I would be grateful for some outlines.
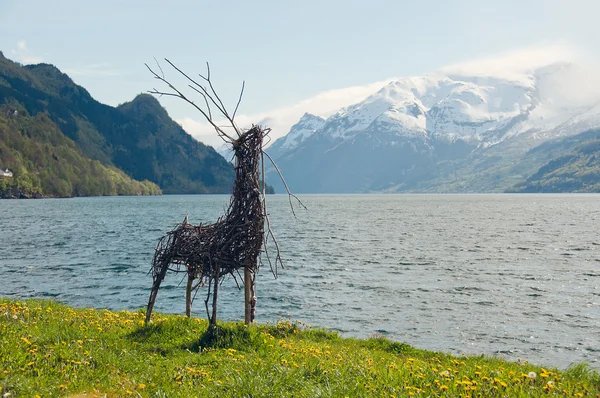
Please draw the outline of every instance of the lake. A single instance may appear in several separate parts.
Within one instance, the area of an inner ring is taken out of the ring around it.
[[[343,336],[362,337],[380,335],[421,348],[454,353],[497,355],[511,360],[526,359],[534,363],[562,368],[584,361],[600,369],[600,195],[302,195],[307,211],[296,207],[296,219],[290,211],[287,195],[268,196],[270,217],[285,263],[276,280],[265,263],[257,278],[257,321],[298,320],[339,331]],[[190,223],[213,222],[227,207],[229,196],[164,196],[160,197],[113,197],[33,200],[0,200],[0,296],[15,298],[50,298],[73,306],[136,310],[146,306],[152,279],[148,273],[156,241],[189,213]],[[185,312],[185,287],[180,275],[168,275],[158,295],[155,311],[179,313]],[[243,320],[243,290],[238,290],[233,280],[225,281],[219,295],[219,318],[225,320]],[[202,288],[194,305],[194,316],[206,317],[203,300],[206,291]]]

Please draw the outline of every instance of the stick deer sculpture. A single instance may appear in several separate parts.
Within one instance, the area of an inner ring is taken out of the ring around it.
[[[245,321],[248,325],[254,320],[256,301],[254,290],[256,273],[259,267],[263,250],[276,278],[277,266],[281,261],[278,244],[271,230],[266,208],[264,176],[264,156],[270,157],[263,150],[263,144],[271,129],[254,126],[245,132],[238,128],[234,119],[243,95],[243,86],[234,112],[230,115],[217,94],[210,79],[210,68],[207,63],[207,77],[200,75],[205,85],[195,81],[165,58],[166,62],[189,81],[189,86],[204,98],[204,107],[197,105],[165,79],[162,69],[159,64],[160,75],[146,65],[155,78],[166,84],[172,91],[164,92],[153,89],[150,94],[174,96],[186,101],[199,110],[224,141],[231,145],[235,158],[235,177],[232,194],[226,214],[211,224],[190,225],[187,215],[182,223],[158,240],[152,267],[153,283],[146,313],[146,324],[150,321],[159,288],[168,271],[187,273],[186,297],[186,316],[191,316],[192,295],[199,287],[209,285],[205,303],[207,314],[211,326],[216,325],[218,288],[223,279],[230,274],[237,283],[242,269],[244,274],[245,306]],[[214,107],[226,119],[235,136],[224,131],[224,127],[215,125],[212,114]],[[269,236],[277,249],[273,265],[269,257],[266,245]],[[288,189],[291,204],[292,197],[299,201]],[[212,313],[208,308],[212,295]]]

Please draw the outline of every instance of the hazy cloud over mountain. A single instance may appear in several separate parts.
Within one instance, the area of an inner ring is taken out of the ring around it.
[[[577,68],[567,68],[568,76],[563,76],[560,81],[548,82],[540,90],[551,90],[555,94],[553,100],[558,104],[562,102],[573,104],[580,103],[589,103],[600,91],[600,75],[594,70],[595,62],[583,56],[582,52],[564,42],[524,48],[492,56],[467,61],[457,64],[443,67],[434,72],[446,75],[497,76],[518,80],[526,78],[528,72],[543,66],[561,62],[577,64]],[[249,127],[252,123],[265,125],[272,128],[272,141],[286,134],[289,130],[300,118],[306,112],[323,117],[329,117],[340,109],[349,106],[362,100],[397,78],[390,78],[385,80],[359,86],[329,90],[291,105],[256,114],[242,114],[235,117],[240,126]],[[194,115],[177,120],[185,130],[201,141],[217,148],[222,144],[208,123]]]

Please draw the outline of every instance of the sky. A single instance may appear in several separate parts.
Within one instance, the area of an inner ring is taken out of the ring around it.
[[[189,74],[205,73],[206,62],[210,63],[213,82],[229,110],[234,109],[241,85],[245,80],[244,96],[236,120],[242,127],[255,123],[271,126],[273,139],[282,136],[306,112],[327,116],[372,94],[392,79],[426,74],[442,70],[476,69],[483,72],[558,60],[585,60],[596,64],[600,58],[600,32],[597,28],[600,2],[577,0],[447,0],[427,1],[375,0],[365,1],[343,0],[203,1],[105,0],[101,2],[74,0],[39,1],[27,0],[0,0],[0,49],[6,57],[24,64],[44,62],[55,65],[90,92],[100,102],[115,106],[153,88],[162,89],[143,64],[167,58]],[[221,142],[194,108],[178,99],[162,97],[159,102],[189,133],[207,144],[218,146]],[[169,69],[162,61],[166,77],[185,88],[175,71]]]

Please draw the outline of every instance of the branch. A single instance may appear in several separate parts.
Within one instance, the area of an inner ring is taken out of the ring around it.
[[[208,97],[224,116],[227,116],[227,112],[224,106],[223,107],[220,99],[219,101],[221,104],[220,106],[212,97],[206,88],[196,81],[189,76],[175,65],[169,60],[165,58],[165,61],[169,63],[173,68],[185,77],[191,82],[202,90],[202,92],[208,96]]]
[[[190,104],[199,111],[205,118],[215,129],[220,136],[225,137],[231,141],[236,141],[228,135],[220,128],[213,122],[212,117],[207,114],[204,110],[197,105],[193,101],[189,99],[180,91],[164,78],[156,73],[148,64],[145,64],[148,70],[153,74],[155,78],[161,81],[166,84],[169,88],[176,93],[161,92],[156,89],[149,91],[149,93],[157,95],[161,95],[172,96],[177,97],[182,99]]]
[[[217,93],[214,87],[210,78],[210,66],[208,62],[206,62],[207,68],[207,76],[205,77],[200,74],[198,75],[207,82],[208,82],[209,86],[210,87],[213,94],[216,98],[221,106],[222,111],[223,113],[231,123],[231,124],[235,126],[234,121],[233,123],[233,118],[230,118],[223,103]],[[240,133],[236,127],[235,129],[237,134],[240,135]]]
[[[308,209],[307,208],[297,196],[292,193],[291,192],[281,172],[276,164],[269,154],[264,151],[261,152],[268,157],[278,174],[281,180],[282,181],[287,192],[289,201],[294,217],[296,217],[296,216],[293,205],[291,200],[292,196],[306,211]]]
[[[210,79],[210,67],[207,61],[207,68],[208,72],[207,77],[200,75],[198,75],[208,83],[211,90],[212,94],[202,85],[193,79],[175,65],[169,60],[165,57],[165,61],[171,65],[171,66],[195,85],[199,87],[202,91],[219,110],[222,115],[228,120],[236,132],[239,138],[241,134],[237,126],[235,125],[234,118],[230,116],[225,107],[222,101],[214,88]]]
[[[208,102],[207,96],[202,92],[191,85],[188,85],[189,87],[200,94],[203,98],[205,102],[208,112],[210,118],[212,119],[212,114],[210,106]]]
[[[262,204],[264,215],[267,225],[267,234],[265,234],[263,242],[264,242],[264,251],[272,273],[275,279],[278,277],[277,268],[277,259],[279,258],[283,268],[283,262],[282,264],[278,246],[271,229],[269,216],[268,215],[266,197],[265,171],[264,162],[264,151],[261,151],[261,158],[262,198]],[[268,237],[270,235],[272,236],[276,245],[276,249],[278,252],[275,261],[275,267],[274,269],[269,255],[268,248]]]
[[[164,72],[158,61],[155,57],[153,57],[157,65],[157,66],[161,72],[162,77],[164,80]]]
[[[245,81],[243,81],[242,86],[238,100],[235,109],[233,113],[232,119],[234,119],[237,112],[239,106],[242,100],[243,95],[245,86]]]
[[[263,206],[265,210],[265,218],[267,225],[267,232],[264,237],[264,251],[270,266],[271,271],[276,279],[278,277],[277,266],[278,262],[283,268],[283,262],[281,256],[281,252],[276,238],[273,232],[270,224],[270,220],[266,212],[266,201],[263,197]],[[275,263],[275,269],[274,269],[269,255],[268,248],[268,240],[269,236],[271,237],[275,246],[276,250],[276,256],[274,261]]]

